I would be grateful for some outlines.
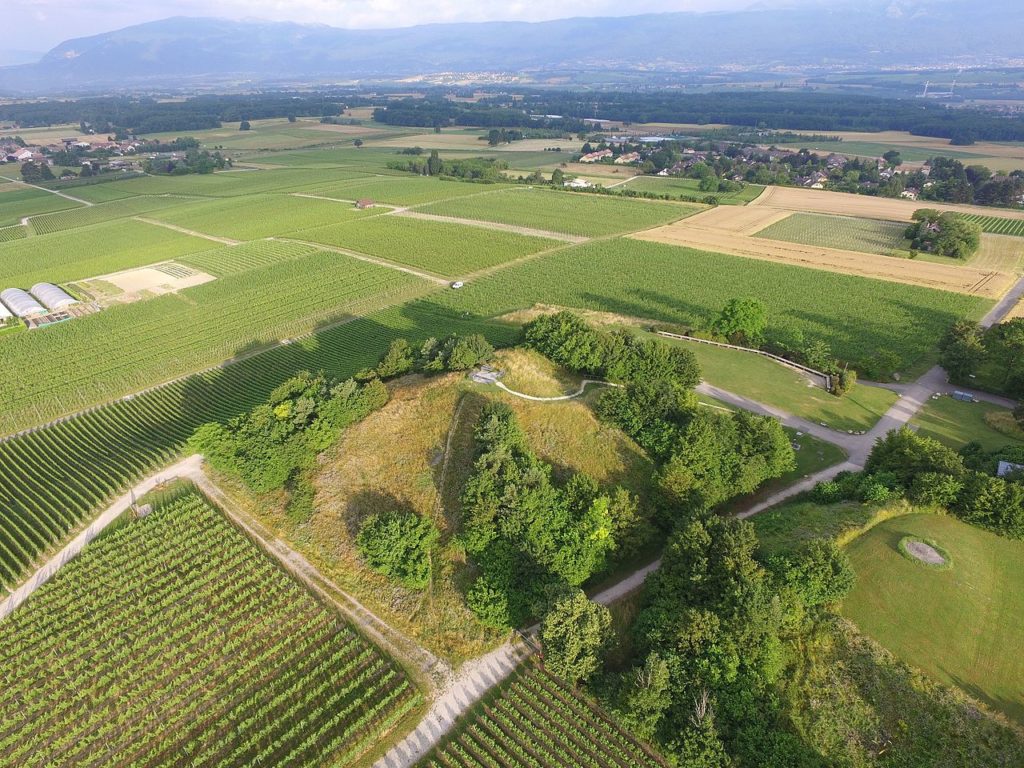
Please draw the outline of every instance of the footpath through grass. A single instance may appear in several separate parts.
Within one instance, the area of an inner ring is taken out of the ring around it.
[[[700,366],[703,379],[713,385],[764,404],[780,408],[794,415],[843,431],[869,430],[898,398],[896,393],[882,388],[857,384],[849,394],[841,398],[832,395],[795,370],[760,355],[716,347],[706,344],[656,337],[667,343],[683,346],[694,354]]]
[[[842,606],[842,613],[897,656],[944,682],[956,685],[1024,724],[1024,579],[1024,542],[1009,540],[944,515],[905,515],[883,522],[852,542],[847,549],[857,575],[857,584]],[[953,566],[946,570],[931,568],[900,553],[897,546],[901,538],[909,535],[935,542],[951,556]]]

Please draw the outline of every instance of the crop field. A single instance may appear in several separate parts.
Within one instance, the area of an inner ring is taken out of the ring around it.
[[[423,269],[443,276],[456,276],[505,262],[559,245],[557,241],[542,238],[449,223],[394,216],[384,216],[360,221],[340,224],[294,233],[296,239],[345,248]]]
[[[38,189],[11,184],[0,191],[0,227],[19,224],[24,217],[33,216],[69,209],[81,207],[80,204],[54,194]]]
[[[27,235],[27,229],[23,226],[15,225],[13,226],[0,227],[0,242],[8,242],[14,240],[25,238]]]
[[[88,207],[81,207],[66,211],[33,218],[29,223],[35,235],[43,235],[131,217],[188,203],[193,198],[166,196],[144,196],[121,199]]]
[[[887,255],[906,246],[904,235],[906,224],[869,219],[794,213],[786,218],[765,228],[753,236],[757,237],[865,253]]]
[[[953,263],[948,258],[942,263],[921,259],[913,260],[815,245],[753,237],[757,233],[791,217],[792,212],[764,205],[759,200],[757,204],[740,208],[720,206],[674,223],[634,234],[636,239],[687,247],[827,271],[992,298],[1000,298],[1015,279],[1010,273]],[[799,229],[786,225],[788,231],[800,236]],[[825,231],[820,237],[831,237]]]
[[[222,766],[257,765],[321,766],[328,755],[348,765],[380,738],[421,699],[401,670],[337,615],[323,606],[192,490],[144,518],[125,525],[92,544],[0,626],[0,752],[4,765],[73,765]]]
[[[312,198],[264,194],[198,202],[153,214],[151,218],[202,233],[244,241],[290,233],[298,230],[327,225],[371,215],[378,212],[367,210],[357,210],[350,204]]]
[[[77,409],[209,366],[286,338],[314,330],[317,326],[341,321],[423,293],[434,286],[409,275],[335,253],[321,252],[243,273],[238,273],[176,293],[108,308],[102,312],[31,333],[21,334],[3,340],[6,368],[0,374],[0,403],[5,433],[17,428],[17,422],[36,414],[36,421]]]
[[[127,190],[121,185],[112,180],[105,180],[101,182],[74,186],[61,184],[60,189],[77,198],[94,203],[103,203],[135,196],[133,192]]]
[[[495,343],[512,343],[519,330],[513,326],[452,315],[427,303],[415,301],[332,327],[255,356],[108,404],[66,421],[0,442],[0,586],[15,584],[25,573],[91,513],[178,452],[197,426],[209,421],[224,421],[261,403],[275,387],[299,370],[323,370],[341,379],[377,362],[389,343],[398,336],[418,340],[455,333],[483,333]],[[31,407],[22,416],[23,424],[7,420],[4,432],[47,419],[47,415]],[[75,406],[76,389],[72,387],[59,394],[58,405],[69,410]],[[121,382],[116,379],[102,398],[105,402],[120,393]]]
[[[1024,218],[1014,219],[1000,217],[969,214],[964,214],[963,218],[979,225],[983,231],[988,233],[1024,237]]]
[[[588,194],[526,189],[519,188],[493,194],[481,195],[438,203],[419,208],[424,213],[489,221],[581,236],[601,236],[644,229],[681,218],[695,212],[696,207],[664,202],[642,201]]]
[[[446,736],[439,747],[425,757],[418,765],[422,768],[603,768],[610,766],[621,768],[650,768],[667,765],[615,724],[605,715],[559,680],[532,665],[528,670],[518,672],[502,684],[467,716],[458,722],[454,731]]]
[[[391,205],[418,205],[455,198],[466,197],[508,188],[500,184],[467,183],[430,178],[423,178],[405,174],[399,177],[360,179],[310,187],[303,191],[313,194],[345,200],[368,199]]]
[[[1024,557],[1024,544],[963,523],[949,515],[905,515],[881,523],[850,543],[848,552],[857,575],[857,583],[842,605],[842,613],[897,656],[942,681],[962,687],[1020,722],[1024,722],[1024,657],[1018,651],[1024,644],[1024,588],[1020,563]],[[946,571],[928,567],[901,554],[896,545],[906,535],[933,541],[948,553],[953,563]]]
[[[825,340],[841,359],[855,361],[887,349],[898,355],[904,372],[922,372],[930,362],[936,342],[956,317],[980,317],[992,303],[977,297],[786,265],[623,238],[578,246],[504,270],[431,299],[457,312],[465,311],[484,317],[500,316],[538,303],[604,311],[665,322],[700,325],[709,323],[732,297],[756,296],[767,306],[770,322],[785,323],[801,330],[807,338]],[[837,324],[828,308],[843,307],[843,323]]]
[[[754,184],[745,184],[741,190],[734,192],[706,192],[699,190],[699,179],[670,177],[666,178],[654,176],[637,176],[619,187],[624,190],[628,189],[637,191],[678,196],[694,196],[700,198],[715,196],[721,204],[738,205],[744,205],[759,196],[765,187]]]
[[[177,260],[218,277],[255,270],[278,263],[308,256],[317,250],[315,246],[272,240],[261,240],[238,246],[219,248],[194,253]]]
[[[284,168],[271,170],[239,170],[202,175],[192,174],[181,176],[150,176],[109,183],[104,185],[133,195],[173,195],[197,197],[229,197],[300,189],[312,184],[364,177],[363,173],[334,169],[325,170]]]
[[[27,288],[39,281],[59,283],[73,281],[170,259],[187,254],[210,249],[215,245],[208,241],[137,221],[128,220],[103,223],[69,232],[61,232],[24,239],[6,245],[0,257],[0,283],[4,288],[12,286]]]

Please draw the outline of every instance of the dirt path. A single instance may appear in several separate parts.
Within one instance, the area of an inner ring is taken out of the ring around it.
[[[272,237],[267,240],[295,243],[315,247],[321,250],[337,253],[393,270],[406,273],[442,286],[450,286],[450,280],[389,261],[351,250],[298,239],[283,237]]]
[[[289,195],[297,198],[315,199],[343,203],[354,205],[358,202],[354,199],[340,198],[308,193],[294,192]],[[400,206],[376,202],[373,202],[372,207],[390,209],[391,212],[397,212],[407,210]]]
[[[211,235],[164,222],[157,220],[144,217],[134,217],[134,220],[148,224],[161,227],[184,234],[231,246],[240,244],[242,241]]]
[[[89,208],[95,204],[92,202],[78,198],[72,196],[62,192],[26,182],[23,180],[4,175],[2,178],[6,178],[9,181],[29,187],[41,190],[80,204]],[[24,223],[29,217],[23,220]]]
[[[424,213],[409,209],[396,209],[391,215],[445,223],[457,224],[477,228],[508,232],[523,235],[556,240],[576,244],[587,242],[591,238],[514,225],[457,217]]]
[[[547,402],[564,401],[574,399],[582,395],[588,385],[598,385],[614,387],[619,387],[621,385],[599,380],[584,379],[578,389],[572,393],[564,395],[543,397],[530,395],[513,390],[500,381],[495,381],[494,384],[500,389],[514,396],[531,401],[542,402]]]

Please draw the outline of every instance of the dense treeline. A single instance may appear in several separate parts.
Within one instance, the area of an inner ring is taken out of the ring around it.
[[[518,107],[509,107],[485,102],[473,103],[456,103],[443,98],[432,98],[416,99],[410,98],[391,102],[374,110],[374,120],[385,124],[417,127],[476,126],[503,128],[520,128],[553,129],[576,132],[586,130],[586,124],[580,119],[567,119],[559,117],[545,117],[532,118],[530,113]]]
[[[905,428],[891,433],[877,442],[862,473],[843,473],[834,480],[823,482],[816,487],[814,494],[818,502],[827,503],[850,499],[866,502],[878,502],[905,497],[917,505],[933,505],[945,508],[964,521],[1011,538],[1024,538],[1024,472],[1002,477],[995,476],[998,462],[1024,463],[1024,450],[1010,447],[997,452],[986,452],[976,444],[968,444],[958,453],[931,438],[922,437]]]
[[[218,127],[224,122],[296,116],[337,116],[347,107],[367,101],[347,94],[344,99],[320,95],[276,93],[272,94],[221,95],[198,96],[179,101],[160,101],[150,98],[107,97],[60,101],[0,104],[0,120],[13,122],[22,127],[37,127],[79,122],[81,127],[99,133],[127,133],[138,134],[209,129]]]
[[[973,321],[963,320],[955,322],[939,342],[940,356],[939,361],[952,381],[986,388],[1019,399],[1024,399],[1024,318],[1017,318],[985,328]]]

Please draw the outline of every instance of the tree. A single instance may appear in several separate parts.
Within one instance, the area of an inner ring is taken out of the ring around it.
[[[379,377],[383,379],[392,378],[409,372],[413,369],[415,361],[412,347],[406,339],[400,338],[392,341],[377,367],[376,372]]]
[[[895,167],[902,165],[902,160],[900,152],[897,150],[889,150],[882,155],[883,159],[890,165]]]
[[[251,130],[251,125],[250,121],[246,120],[242,120],[240,123],[239,128],[240,131],[247,131]]]
[[[960,320],[955,322],[940,340],[938,346],[940,351],[939,362],[953,380],[963,381],[975,372],[986,356],[986,350],[981,327],[978,323],[967,320]]]
[[[437,150],[431,150],[426,166],[427,175],[436,176],[442,173],[444,166],[443,162],[440,158]]]
[[[564,173],[561,168],[556,168],[552,173],[551,180],[551,184],[558,187],[563,186],[564,182]]]
[[[455,340],[446,356],[446,369],[453,371],[464,371],[491,360],[494,355],[494,347],[480,334],[472,334],[464,337],[453,337]]]
[[[767,324],[767,315],[764,305],[758,300],[753,298],[731,299],[723,309],[713,326],[715,332],[734,341],[744,342],[750,346],[756,346],[762,342]]]
[[[658,652],[651,652],[647,656],[642,666],[631,671],[625,691],[622,696],[621,717],[629,728],[642,739],[653,741],[657,732],[659,724],[671,703],[670,680],[670,670],[667,662]]]
[[[592,601],[581,591],[576,591],[556,601],[541,623],[540,637],[544,652],[545,666],[572,685],[588,679],[600,668],[602,655],[611,638],[612,617],[608,609]]]
[[[386,513],[373,515],[365,520],[356,539],[357,549],[368,566],[413,589],[423,589],[429,584],[431,573],[431,552],[439,537],[439,533],[432,521],[409,510],[396,510]]]
[[[362,139],[360,138],[356,138],[353,142],[353,144],[357,149],[362,147],[364,143]]]
[[[815,539],[802,547],[795,555],[783,558],[773,565],[784,583],[793,588],[807,607],[840,602],[849,592],[855,583],[855,573],[846,552],[831,539]]]
[[[22,164],[21,169],[21,175],[24,181],[28,183],[37,183],[54,179],[54,175],[48,164],[44,161],[33,162],[29,161]]]

